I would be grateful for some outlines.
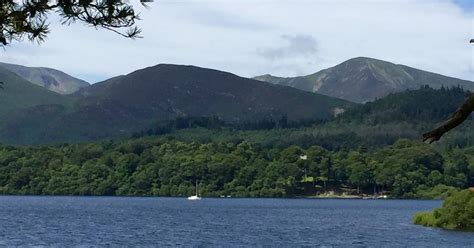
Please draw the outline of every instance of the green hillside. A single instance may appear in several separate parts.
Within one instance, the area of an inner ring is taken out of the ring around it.
[[[0,63],[0,67],[8,70],[13,72],[27,81],[43,87],[47,89],[55,92],[61,94],[69,94],[75,92],[80,89],[89,85],[89,83],[79,79],[73,77],[61,71],[49,68],[37,67],[28,67],[14,64]]]
[[[216,117],[228,123],[235,124],[265,120],[278,120],[284,118],[290,121],[311,120],[327,120],[333,118],[335,113],[355,105],[349,102],[321,95],[302,91],[289,87],[280,86],[240,77],[226,72],[189,66],[167,65],[159,65],[139,70],[128,75],[114,78],[82,89],[70,97],[74,99],[74,107],[66,111],[64,109],[39,106],[17,112],[14,116],[10,116],[4,128],[0,130],[1,140],[8,143],[40,143],[82,141],[127,137],[138,131],[149,128],[152,124],[160,121],[173,120],[180,117]]]
[[[373,125],[381,123],[400,122],[411,122],[415,123],[430,122],[437,122],[445,120],[459,107],[470,94],[469,92],[459,87],[435,89],[425,86],[417,90],[408,90],[404,92],[390,94],[384,98],[358,106],[347,111],[339,116],[338,120],[342,122],[359,122]]]
[[[7,83],[2,92],[0,113],[3,117],[0,127],[0,142],[12,144],[37,144],[86,141],[149,135],[168,135],[190,141],[218,140],[222,141],[249,140],[271,146],[283,147],[293,143],[303,146],[319,145],[329,149],[365,147],[378,147],[390,144],[401,138],[420,139],[421,135],[448,117],[464,100],[468,93],[459,87],[434,89],[425,86],[420,89],[394,93],[375,101],[360,105],[318,94],[307,92],[292,88],[239,77],[230,73],[191,66],[167,65],[158,65],[104,81],[82,89],[70,96],[62,96],[31,84],[9,71],[2,70],[2,80]],[[474,132],[469,131],[474,122],[468,121],[444,137],[440,144],[464,147],[474,143]]]
[[[174,92],[176,85],[181,91],[189,80],[207,85],[212,81],[207,73],[187,77],[164,69],[163,76],[155,80],[140,77],[140,73],[132,76],[142,79],[134,82],[150,82],[154,85],[167,85],[166,78],[175,82],[171,88],[141,85],[138,89],[128,85],[127,76],[119,77],[74,95],[75,101],[71,108],[70,102],[35,106],[11,113],[0,135],[10,143],[22,143],[71,142],[111,138],[110,133],[117,132],[117,128],[130,128],[116,136],[123,139],[75,144],[63,144],[44,146],[16,146],[0,145],[0,194],[70,195],[130,195],[183,196],[191,194],[194,180],[199,180],[201,193],[206,196],[229,195],[247,197],[277,197],[312,196],[329,192],[354,195],[379,193],[402,198],[433,198],[444,197],[455,190],[469,186],[474,182],[474,151],[470,146],[474,145],[473,125],[471,121],[443,137],[442,141],[434,146],[419,142],[422,133],[449,115],[468,93],[459,88],[439,89],[424,88],[394,94],[368,104],[353,106],[335,119],[322,116],[311,122],[295,121],[299,118],[268,120],[263,110],[258,109],[263,118],[237,123],[231,118],[225,120],[216,116],[195,118],[181,117],[149,125],[141,135],[149,137],[130,138],[131,132],[141,127],[135,124],[145,120],[146,115],[138,110],[153,108],[153,103],[145,106],[137,104],[146,96],[146,102],[160,101],[152,95],[164,96],[160,91]],[[291,89],[289,95],[310,96],[314,95],[289,88],[270,85],[271,89],[265,89],[266,84],[249,80],[249,84],[273,94],[273,88],[278,90]],[[191,89],[200,93],[212,89],[219,93],[219,86],[202,88],[188,86],[185,91],[188,96],[193,96]],[[246,95],[241,97],[235,89],[233,100],[253,94],[243,83]],[[308,155],[308,160],[301,160],[301,154]],[[226,85],[229,80],[215,80]],[[109,108],[114,103],[121,108]],[[128,91],[131,98],[123,99]],[[229,76],[225,73],[210,72],[220,75]],[[30,84],[43,92],[50,92]],[[233,104],[221,100],[221,104]],[[142,87],[150,87],[144,92]]]
[[[362,147],[366,149],[373,149],[392,144],[400,138],[404,138],[421,141],[423,134],[441,123],[450,116],[463,101],[469,93],[460,88],[442,89],[433,89],[425,87],[418,90],[411,90],[390,95],[377,101],[355,106],[333,120],[319,122],[305,123],[283,126],[278,123],[270,123],[264,122],[257,125],[238,127],[223,126],[216,128],[215,123],[205,124],[195,124],[192,119],[187,126],[192,128],[178,128],[184,124],[172,123],[168,126],[161,124],[150,130],[142,130],[141,135],[159,134],[185,141],[192,141],[205,142],[211,140],[221,142],[232,142],[242,140],[247,140],[254,143],[258,143],[265,147],[286,147],[290,145],[298,145],[302,147],[308,147],[312,145],[318,145],[330,150],[355,149]],[[474,145],[474,122],[469,119],[464,123],[445,135],[436,145],[440,147],[468,147]]]
[[[0,81],[4,82],[3,90],[0,90],[0,122],[4,121],[12,114],[21,109],[41,105],[49,105],[53,104],[66,105],[71,101],[65,97],[33,84],[25,80],[14,73],[0,67]]]

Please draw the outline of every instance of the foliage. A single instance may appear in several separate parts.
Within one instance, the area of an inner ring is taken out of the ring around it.
[[[303,121],[297,122],[293,121],[291,125],[279,125],[277,120],[273,122],[267,121],[255,122],[251,125],[226,124],[218,128],[206,126],[196,129],[194,125],[188,129],[168,128],[166,134],[173,137],[190,141],[218,141],[229,142],[237,140],[247,140],[263,144],[266,147],[286,147],[294,144],[306,148],[316,144],[330,150],[366,148],[375,149],[389,145],[402,138],[417,140],[421,139],[423,133],[431,129],[451,114],[466,96],[467,92],[459,88],[442,88],[437,90],[425,87],[424,88],[390,95],[383,99],[350,108],[347,112],[338,116],[335,120],[323,121],[312,121],[312,126],[307,122]],[[449,132],[436,146],[440,148],[449,149],[474,146],[474,124],[472,120],[468,120],[458,128]],[[443,104],[436,104],[437,99],[443,99]],[[148,134],[144,131],[142,135]]]
[[[184,196],[193,193],[193,184],[195,180],[199,181],[201,193],[206,196],[232,195],[236,196],[289,197],[301,195],[312,195],[329,190],[340,191],[344,189],[349,193],[373,193],[377,192],[392,193],[393,197],[411,198],[416,197],[436,197],[452,187],[462,187],[474,181],[469,176],[463,185],[447,175],[472,175],[471,166],[467,172],[462,160],[453,162],[450,156],[463,151],[455,150],[439,152],[428,145],[407,140],[399,140],[393,145],[370,151],[363,147],[351,150],[330,150],[314,145],[306,148],[296,145],[266,148],[261,144],[247,141],[223,142],[215,141],[202,143],[159,137],[144,137],[144,138],[94,143],[25,147],[0,146],[0,193],[7,194],[73,195],[139,195]],[[439,183],[447,185],[435,187],[437,193],[421,193]],[[302,159],[301,155],[307,155],[306,159]]]
[[[458,190],[458,188],[451,186],[447,186],[443,184],[439,184],[433,187],[428,185],[429,185],[432,183],[427,183],[429,184],[427,185],[422,185],[418,186],[414,195],[415,198],[428,199],[444,199],[448,197]],[[430,173],[431,176],[434,172],[436,172],[436,174],[440,173],[438,171],[434,171]]]
[[[443,207],[436,209],[432,212],[424,212],[415,214],[414,219],[413,217],[414,224],[422,225],[432,227],[439,227],[449,229],[456,229],[461,230],[474,231],[474,192],[468,190],[465,190],[454,193],[443,202]]]
[[[419,212],[414,215],[413,220],[414,224],[421,225],[429,227],[435,227],[437,226],[437,222],[436,219],[432,213],[428,212]]]
[[[26,37],[30,40],[34,40],[43,41],[49,32],[49,25],[47,22],[48,15],[53,12],[58,13],[62,19],[62,24],[68,24],[79,21],[96,28],[103,28],[117,33],[123,36],[131,38],[139,37],[140,29],[135,25],[135,21],[139,18],[135,12],[131,4],[123,1],[113,1],[107,0],[87,1],[65,0],[55,1],[39,0],[14,1],[16,0],[3,0],[0,4],[0,24],[1,28],[0,39],[1,44],[6,45],[13,40],[20,40]],[[131,28],[125,32],[119,31],[122,28]]]

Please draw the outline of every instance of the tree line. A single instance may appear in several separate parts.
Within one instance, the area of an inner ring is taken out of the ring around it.
[[[375,101],[354,107],[339,115],[334,119],[325,121],[308,119],[296,121],[290,120],[285,116],[264,119],[257,121],[249,121],[232,123],[224,121],[217,116],[203,117],[180,117],[174,120],[158,122],[152,125],[149,129],[137,132],[131,137],[136,138],[150,136],[164,136],[175,137],[182,140],[204,142],[233,142],[247,140],[254,143],[259,143],[268,148],[276,147],[283,148],[294,145],[306,148],[314,145],[321,146],[328,150],[355,149],[362,146],[371,149],[377,149],[392,144],[402,138],[420,140],[423,133],[432,129],[451,115],[454,111],[470,93],[459,87],[433,89],[427,86],[419,89],[396,93]],[[474,123],[471,119],[453,130],[439,142],[438,146],[450,148],[468,147],[474,145]],[[443,99],[443,104],[438,103],[439,99]]]
[[[392,145],[372,150],[362,147],[355,149],[329,150],[316,145],[305,148],[293,145],[282,148],[275,147],[267,148],[258,143],[252,143],[248,141],[232,142],[216,142],[200,143],[160,137],[146,137],[119,141],[108,141],[93,143],[26,147],[0,146],[0,193],[5,194],[63,195],[127,195],[150,196],[184,196],[192,194],[194,182],[198,180],[201,194],[205,196],[231,195],[241,197],[288,197],[313,195],[330,191],[355,194],[388,193],[394,197],[411,198],[417,197],[426,198],[438,197],[442,193],[452,189],[463,188],[474,183],[474,149],[452,149],[439,151],[431,146],[422,143],[401,139]]]

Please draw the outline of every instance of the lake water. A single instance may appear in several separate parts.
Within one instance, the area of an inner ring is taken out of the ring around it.
[[[192,202],[182,198],[99,197],[37,197],[3,196],[0,199],[0,246],[59,246],[63,247],[78,246],[177,246],[272,246],[375,247],[474,247],[474,234],[421,227],[411,224],[412,215],[417,211],[428,210],[441,205],[441,201],[397,200],[337,200],[315,199],[208,199]]]

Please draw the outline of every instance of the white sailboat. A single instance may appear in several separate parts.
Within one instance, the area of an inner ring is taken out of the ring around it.
[[[199,196],[198,189],[198,184],[196,179],[196,194],[187,198],[189,200],[201,200],[201,197]]]

